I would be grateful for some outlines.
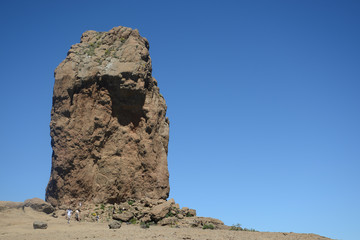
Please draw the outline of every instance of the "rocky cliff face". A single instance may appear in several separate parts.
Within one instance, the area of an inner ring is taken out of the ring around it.
[[[166,199],[169,194],[169,177],[167,165],[167,157],[169,134],[169,122],[166,116],[166,107],[165,100],[159,92],[156,81],[151,74],[152,70],[148,41],[139,35],[138,31],[123,27],[116,27],[107,32],[86,31],[82,36],[80,43],[72,46],[66,58],[55,70],[55,79],[50,126],[53,152],[51,175],[46,191],[46,200],[55,206],[66,205],[79,202],[104,203],[112,203],[119,202],[129,199]]]

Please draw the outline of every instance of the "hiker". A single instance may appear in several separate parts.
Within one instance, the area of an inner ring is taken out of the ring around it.
[[[72,210],[69,208],[67,211],[67,215],[68,225],[70,222],[71,216],[72,214]]]
[[[75,212],[75,219],[78,221],[80,221],[80,211],[77,209]]]

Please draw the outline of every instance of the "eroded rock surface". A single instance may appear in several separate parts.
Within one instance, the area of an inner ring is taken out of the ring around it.
[[[23,202],[22,202],[0,201],[0,211],[3,211],[9,209],[23,209],[23,210],[28,207],[33,209],[34,210],[39,212],[43,212],[49,214],[54,212],[55,210],[55,208],[49,203],[44,201],[44,200],[37,198],[31,198],[33,199],[28,199]]]
[[[28,199],[24,201],[24,207],[30,207],[36,211],[40,212],[44,212],[48,214],[53,213],[55,209],[54,208],[51,204],[48,203],[41,199],[37,198],[31,198],[33,199]]]
[[[166,116],[166,104],[157,86],[157,81],[151,76],[152,68],[148,41],[139,35],[138,31],[123,27],[116,27],[107,32],[86,31],[81,38],[81,42],[72,46],[66,58],[55,70],[55,79],[50,126],[53,152],[51,174],[46,193],[46,200],[55,206],[68,205],[81,202],[100,203],[118,203],[127,199],[166,199],[169,194],[169,177],[167,163],[167,157],[169,133],[169,122]]]

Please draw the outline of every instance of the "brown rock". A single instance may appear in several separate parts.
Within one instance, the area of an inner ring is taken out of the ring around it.
[[[111,229],[119,229],[121,227],[122,223],[118,221],[113,221],[108,224],[110,230]]]
[[[128,222],[132,217],[133,219],[134,214],[131,212],[126,211],[126,212],[121,213],[119,214],[115,214],[113,215],[113,219],[118,220],[125,222]]]
[[[228,229],[228,227],[224,225],[224,223],[220,220],[208,217],[194,217],[193,220],[193,227],[203,227],[205,225],[212,225],[217,229]]]
[[[79,202],[88,203],[113,203],[131,199],[135,200],[144,198],[155,199],[166,199],[169,194],[169,177],[167,165],[167,157],[169,133],[169,122],[166,116],[166,108],[165,100],[159,92],[156,80],[151,76],[152,68],[148,41],[139,35],[138,31],[123,27],[116,27],[107,32],[86,31],[81,38],[81,42],[72,46],[66,58],[55,70],[55,79],[50,126],[53,152],[51,174],[46,193],[46,200],[55,206],[75,204]]]
[[[175,217],[167,217],[169,218],[165,218],[159,221],[158,224],[158,225],[163,226],[170,226],[168,225],[172,226],[177,224],[179,220]]]
[[[150,215],[146,214],[141,218],[139,219],[140,221],[146,223],[151,221],[151,219]]]
[[[196,216],[196,210],[194,209],[189,209],[188,212],[189,215],[192,216]]]
[[[189,208],[188,207],[185,207],[181,208],[181,211],[186,212],[190,211],[189,210]]]
[[[33,221],[33,228],[36,229],[47,229],[48,226],[47,223],[39,221],[35,221],[34,223]]]
[[[49,214],[55,211],[55,208],[48,203],[41,199],[37,198],[31,198],[33,199],[28,199],[24,201],[24,207],[30,207],[35,210],[40,212],[44,212],[48,214]]]
[[[164,218],[171,209],[171,208],[175,203],[174,199],[170,199],[169,201],[163,203],[156,206],[152,208],[150,214],[152,219],[157,222],[158,221]]]

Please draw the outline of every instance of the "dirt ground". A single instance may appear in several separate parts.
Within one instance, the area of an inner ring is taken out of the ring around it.
[[[136,225],[131,225],[123,224],[121,228],[114,230],[109,228],[106,222],[93,223],[89,222],[81,222],[71,221],[69,225],[63,215],[56,218],[44,213],[37,212],[28,207],[24,209],[11,209],[0,211],[0,240],[59,240],[76,239],[119,240],[132,240],[136,239],[143,240],[150,240],[154,239],[163,240],[219,240],[229,239],[250,240],[325,240],[330,239],[313,234],[282,233],[260,232],[250,232],[240,231],[200,229],[196,228],[174,228],[168,227],[152,226],[148,229],[143,229]],[[33,221],[42,221],[48,223],[48,229],[33,229]]]

